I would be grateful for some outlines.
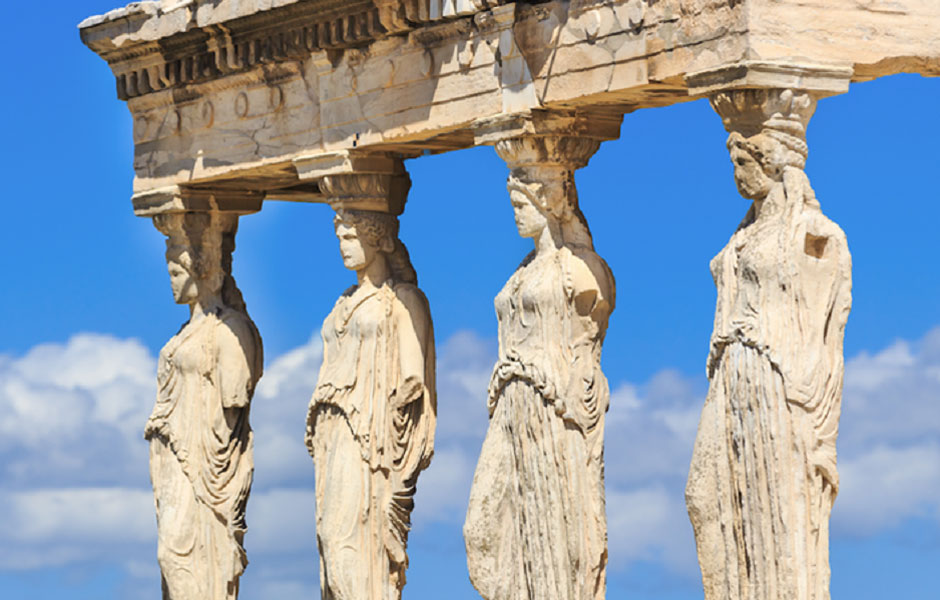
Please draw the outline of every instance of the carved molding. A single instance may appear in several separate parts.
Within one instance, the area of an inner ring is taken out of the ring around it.
[[[781,62],[746,60],[687,74],[685,80],[689,89],[689,95],[695,96],[711,94],[730,89],[762,88],[779,89],[789,88],[806,90],[813,93],[818,98],[847,92],[853,75],[853,70],[850,66],[801,63],[797,61]]]
[[[795,91],[788,89],[762,89],[737,89],[716,93],[711,98],[711,104],[715,111],[721,116],[724,127],[729,133],[738,132],[747,137],[755,135],[765,128],[782,129],[805,139],[805,130],[816,108],[817,100],[810,94],[804,91]]]
[[[118,98],[125,100],[163,90],[181,87],[252,69],[256,66],[306,58],[313,51],[358,46],[375,39],[387,32],[380,20],[379,10],[371,0],[330,1],[326,2],[308,2],[257,13],[251,16],[176,34],[153,43],[140,43],[99,53],[109,62],[115,74]]]
[[[149,217],[164,214],[207,211],[230,213],[235,215],[248,214],[260,211],[264,197],[264,192],[245,190],[220,190],[208,188],[186,188],[178,186],[171,186],[164,188],[135,194],[132,198],[135,215]]]
[[[476,144],[492,144],[511,169],[527,167],[556,166],[572,171],[586,166],[590,158],[599,148],[601,141],[618,138],[622,116],[618,113],[593,113],[577,111],[548,111],[539,110],[515,115],[503,116],[478,122],[474,128]]]
[[[323,199],[336,210],[346,209],[374,211],[398,215],[403,212],[411,181],[400,156],[382,152],[373,153],[365,152],[343,151],[296,158],[293,163],[301,181],[317,180]]]
[[[399,215],[403,212],[411,182],[407,173],[401,174],[354,173],[324,176],[320,181],[320,188],[330,205],[337,211],[345,209],[372,211]]]
[[[178,88],[249,70],[260,65],[303,59],[318,50],[343,49],[365,45],[386,35],[405,33],[423,24],[463,17],[503,4],[500,0],[319,0],[300,2],[197,28],[177,30],[156,42],[123,43],[117,46],[101,42],[101,36],[116,38],[126,32],[109,32],[117,20],[123,20],[131,31],[149,26],[148,19],[171,19],[171,12],[182,7],[164,8],[129,12],[119,19],[92,18],[81,25],[83,40],[109,62],[115,75],[117,94],[120,99],[127,100],[163,90]]]
[[[556,135],[547,135],[539,136],[530,135],[498,141],[495,146],[497,152],[510,168],[559,165],[573,170],[586,166],[590,158],[600,148],[600,140],[584,137]]]
[[[503,115],[488,119],[481,120],[473,124],[476,144],[495,144],[502,140],[526,136],[573,136],[601,141],[619,138],[622,115],[619,111],[606,112],[598,110],[587,111],[583,110],[546,110],[536,109],[517,114]]]

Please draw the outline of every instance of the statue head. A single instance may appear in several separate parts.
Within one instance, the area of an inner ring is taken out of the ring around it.
[[[578,199],[572,171],[563,167],[542,165],[535,167],[521,167],[512,170],[507,185],[514,213],[515,220],[520,236],[533,239],[547,229],[558,232],[565,245],[592,247],[592,241],[585,219],[578,205]]]
[[[712,100],[713,107],[722,116],[725,127],[730,133],[727,144],[733,165],[736,184],[742,196],[752,200],[764,200],[775,186],[783,182],[785,171],[789,168],[803,170],[808,153],[808,148],[805,139],[806,126],[815,108],[815,100],[807,93],[795,93],[791,90],[744,89],[719,93]]]
[[[397,217],[390,214],[373,211],[346,209],[338,209],[334,221],[335,231],[340,244],[340,250],[344,265],[349,269],[357,272],[366,269],[377,260],[386,261],[395,280],[416,283],[416,276],[405,248],[398,237],[399,223]]]
[[[217,213],[167,213],[155,216],[154,225],[167,236],[166,247],[166,261],[175,302],[182,304],[192,304],[199,300],[221,297],[224,285],[231,269],[231,253],[234,247],[234,237],[237,226],[237,216]]]
[[[589,159],[599,147],[599,141],[588,137],[565,135],[529,135],[499,140],[494,147],[510,168],[510,174],[507,185],[514,212],[517,227],[522,237],[535,238],[547,230],[551,231],[554,239],[567,246],[592,247],[591,236],[579,207],[574,177],[575,170],[586,165]]]
[[[565,213],[570,212],[570,204],[566,173],[544,173],[550,167],[530,167],[514,169],[511,173],[507,185],[516,223],[520,236],[529,238],[534,237],[547,227],[558,225],[569,216]]]

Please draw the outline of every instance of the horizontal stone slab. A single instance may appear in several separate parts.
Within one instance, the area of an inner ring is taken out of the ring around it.
[[[285,198],[311,198],[296,169],[295,159],[329,153],[368,150],[409,156],[453,150],[480,143],[474,132],[480,122],[544,109],[616,114],[676,103],[732,87],[800,87],[821,96],[844,92],[850,83],[899,72],[940,73],[940,4],[934,0],[558,0],[534,4],[501,4],[483,0],[212,0],[139,2],[81,23],[82,40],[110,64],[134,120],[136,193],[174,186],[229,181]]]

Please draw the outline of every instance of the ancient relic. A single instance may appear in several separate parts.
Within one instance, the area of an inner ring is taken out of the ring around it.
[[[804,130],[816,106],[810,94],[778,89],[722,92],[711,100],[730,133],[728,142],[738,190],[754,203],[726,247],[712,261],[711,268],[719,294],[707,368],[710,386],[701,418],[686,492],[689,513],[695,532],[706,600],[829,599],[828,524],[837,489],[836,448],[843,376],[843,335],[851,303],[851,259],[843,231],[823,214],[803,169],[807,154]]]
[[[322,325],[324,356],[315,391],[308,410],[306,443],[315,465],[317,536],[320,558],[321,596],[324,600],[397,600],[406,581],[407,558],[406,547],[418,474],[429,465],[433,449],[436,415],[433,332],[428,304],[419,287],[406,250],[398,236],[398,218],[381,212],[340,208],[334,221],[344,265],[357,273],[358,282],[342,295]]]
[[[214,590],[231,590],[244,564],[242,516],[251,472],[246,406],[261,370],[261,344],[227,274],[234,215],[254,213],[273,201],[329,202],[336,210],[345,263],[359,274],[359,283],[342,296],[324,325],[325,360],[309,412],[307,441],[314,456],[323,598],[397,598],[405,581],[406,543],[416,478],[430,460],[436,418],[431,318],[396,232],[407,188],[402,161],[491,143],[509,164],[511,194],[520,232],[537,243],[496,300],[501,348],[489,392],[491,423],[476,472],[464,533],[472,582],[487,600],[599,599],[604,595],[606,560],[602,441],[608,392],[598,359],[614,297],[614,279],[595,251],[577,204],[572,171],[584,166],[601,141],[617,138],[623,114],[710,97],[724,119],[740,190],[755,205],[713,265],[719,296],[708,367],[710,385],[686,492],[708,600],[826,599],[828,583],[827,523],[836,488],[835,448],[842,369],[842,333],[850,303],[850,260],[843,233],[822,214],[803,171],[806,125],[817,99],[849,92],[850,83],[902,73],[940,76],[940,3],[935,0],[863,0],[835,2],[711,0],[504,3],[489,1],[164,0],[139,2],[86,19],[79,27],[81,40],[107,63],[132,120],[135,215],[155,218],[184,258],[170,262],[178,299],[193,305],[193,318],[162,352],[159,403],[150,427],[164,585],[173,598],[214,598]],[[651,202],[630,196],[630,166],[608,202]],[[660,223],[665,243],[683,245]]]
[[[604,416],[610,399],[607,381],[600,368],[601,347],[614,301],[614,279],[604,260],[594,252],[591,235],[579,207],[573,174],[597,150],[598,142],[584,137],[530,137],[499,142],[496,149],[511,166],[508,187],[519,235],[535,240],[535,250],[527,256],[495,299],[499,328],[499,357],[488,388],[489,426],[474,477],[464,531],[471,581],[486,600],[584,600],[604,598],[607,554],[603,469]]]
[[[240,576],[248,562],[243,545],[246,505],[251,486],[253,467],[249,405],[262,371],[262,343],[231,275],[231,259],[238,216],[204,212],[160,214],[153,219],[158,229],[168,236],[166,258],[175,302],[190,305],[191,318],[159,353],[157,401],[144,433],[150,442],[151,472],[158,526],[158,552],[164,600],[235,600]]]

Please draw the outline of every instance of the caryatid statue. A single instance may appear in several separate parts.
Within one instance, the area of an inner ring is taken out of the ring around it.
[[[249,424],[249,404],[262,371],[263,358],[260,338],[231,275],[231,257],[237,225],[236,215],[213,212],[158,214],[153,222],[167,237],[166,259],[175,302],[190,305],[190,319],[159,353],[157,401],[144,433],[150,442],[151,472],[158,526],[158,553],[164,600],[233,600],[237,597],[239,578],[248,562],[243,546],[245,511],[253,474],[252,433]]]
[[[600,366],[602,344],[615,301],[615,281],[605,261],[595,252],[587,223],[579,208],[573,173],[600,147],[597,140],[574,136],[532,136],[501,140],[495,147],[511,168],[508,189],[519,235],[534,240],[535,248],[518,267],[494,301],[498,320],[499,351],[488,389],[489,426],[474,477],[464,530],[470,579],[485,600],[601,600],[606,587],[607,541],[603,468],[604,419],[609,400],[608,384]]]
[[[754,203],[725,248],[713,260],[710,267],[719,293],[707,369],[710,386],[701,417],[685,497],[695,533],[706,600],[829,600],[828,532],[830,513],[838,488],[836,448],[843,376],[843,335],[851,303],[851,260],[844,232],[823,214],[804,171],[807,149],[804,130],[815,108],[815,99],[805,92],[778,89],[747,89],[719,93],[711,100],[730,134],[728,145],[739,192]]]
[[[389,208],[387,194],[404,194],[408,188],[407,175],[350,174],[326,177],[319,183],[336,210],[334,224],[344,265],[356,273],[357,283],[343,293],[322,325],[323,361],[308,413],[306,443],[314,462],[316,482],[316,529],[320,559],[321,597],[325,600],[399,600],[405,582],[408,563],[406,548],[418,476],[431,460],[436,422],[435,363],[433,332],[428,303],[420,289],[406,249],[398,237],[397,211]]]

